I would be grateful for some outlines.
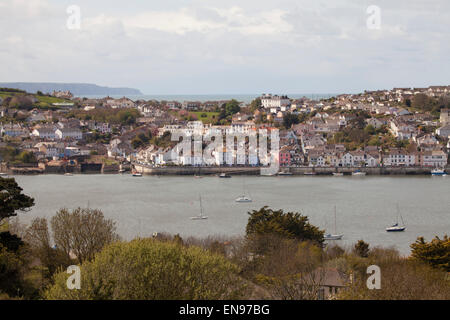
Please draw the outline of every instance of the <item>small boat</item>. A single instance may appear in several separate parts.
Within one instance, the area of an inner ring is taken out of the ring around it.
[[[358,169],[359,170],[357,170],[353,172],[352,173],[353,176],[365,176],[366,174],[366,172],[362,172],[362,171]]]
[[[309,176],[316,175],[316,173],[314,172],[304,172],[304,175]]]
[[[282,171],[277,174],[280,176],[289,176],[293,175],[293,173],[286,171]]]
[[[343,176],[344,174],[343,173],[335,172],[334,171],[333,176]]]
[[[7,176],[7,173],[0,172],[0,176]]]
[[[194,175],[194,178],[199,179],[203,178],[203,177],[198,175]]]
[[[134,177],[142,177],[142,173],[137,172],[133,172],[132,175]]]
[[[269,173],[260,173],[261,176],[274,176],[277,174]]]
[[[446,173],[445,169],[441,169],[438,168],[434,169],[431,171],[431,173],[434,177],[435,176],[442,176],[446,175]]]
[[[405,230],[407,228],[404,226],[400,226],[398,225],[400,224],[396,223],[390,227],[386,228],[386,231],[389,232],[401,232]]]
[[[401,232],[406,230],[406,226],[404,224],[402,216],[400,214],[400,217],[402,221],[402,225],[400,226],[398,222],[399,210],[398,204],[397,206],[397,222],[391,226],[387,228],[386,229],[387,232]]]
[[[235,199],[237,200],[234,201],[241,203],[247,203],[252,202],[252,199],[251,198],[244,195],[241,196]]]
[[[246,194],[245,177],[243,179],[243,191],[242,195],[235,199],[236,202],[243,203],[247,203],[252,202],[252,199],[250,197],[245,195]]]
[[[73,176],[73,174],[71,173],[66,173],[63,175],[68,176]]]
[[[191,220],[204,220],[208,219],[208,216],[204,216],[203,213],[203,209],[201,200],[201,196],[199,196],[200,208],[200,214],[198,216],[190,217]]]
[[[341,240],[343,236],[344,235],[337,235],[327,234],[324,236],[324,240]]]
[[[125,169],[121,169],[120,168],[119,173],[123,173],[127,171]]]
[[[343,238],[343,234],[337,234],[336,229],[337,224],[336,213],[336,205],[334,208],[334,216],[335,220],[334,229],[334,234],[327,234],[324,236],[324,240],[341,240]]]
[[[225,173],[221,173],[219,176],[219,178],[231,178],[231,176]]]

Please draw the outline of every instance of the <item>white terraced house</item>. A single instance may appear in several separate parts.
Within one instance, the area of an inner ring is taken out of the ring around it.
[[[290,105],[290,99],[286,96],[282,96],[267,94],[263,94],[261,98],[261,102],[262,106],[266,109],[271,108],[281,108],[282,106],[286,106]]]
[[[63,140],[67,138],[68,139],[82,140],[82,133],[80,129],[76,128],[58,128],[55,132],[56,137],[59,139]]]
[[[386,166],[413,166],[417,165],[419,160],[417,154],[413,153],[407,153],[406,151],[398,149],[391,149],[389,153],[383,156],[383,165]]]
[[[420,161],[422,166],[429,167],[439,167],[441,168],[446,166],[447,165],[448,157],[446,153],[440,150],[434,150],[436,151],[431,151],[423,152],[420,157]]]
[[[56,139],[55,128],[51,127],[40,127],[42,128],[37,128],[32,131],[32,135],[38,137],[42,139],[47,139],[52,140]]]

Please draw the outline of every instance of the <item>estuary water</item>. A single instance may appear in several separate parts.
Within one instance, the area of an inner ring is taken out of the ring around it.
[[[77,175],[69,176],[59,175],[15,176],[17,181],[27,195],[34,196],[36,204],[30,212],[18,214],[22,223],[29,223],[33,217],[52,217],[62,206],[71,209],[79,206],[102,209],[106,217],[116,221],[119,235],[128,240],[138,236],[149,236],[154,232],[166,232],[183,236],[206,237],[216,235],[232,236],[244,234],[249,211],[266,206],[273,208],[299,212],[308,216],[312,223],[330,233],[334,233],[334,206],[337,212],[337,232],[344,234],[344,238],[336,243],[349,247],[361,238],[372,246],[396,247],[404,256],[410,253],[409,245],[422,235],[428,240],[436,236],[450,235],[450,177],[438,177],[424,176],[416,177],[404,176],[388,177],[384,176],[348,177],[275,177],[235,176],[230,179],[220,179],[216,177],[161,177],[153,176],[135,177],[127,175]],[[385,228],[397,221],[397,206],[408,229],[403,233],[386,233]],[[199,195],[202,199],[203,211],[210,219],[204,220],[189,220],[200,213]],[[254,200],[250,203],[236,203],[234,199],[244,193]]]

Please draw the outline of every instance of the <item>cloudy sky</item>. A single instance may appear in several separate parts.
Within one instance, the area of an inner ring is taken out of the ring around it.
[[[87,82],[101,85],[135,87],[148,94],[237,94],[270,92],[277,93],[325,93],[358,92],[369,89],[450,84],[450,0],[327,0],[286,0],[282,1],[254,0],[166,0],[162,1],[126,0],[0,0],[0,82],[26,81],[33,82]],[[81,11],[80,29],[67,29],[67,8],[71,5],[78,5]],[[367,7],[375,5],[381,9],[380,29],[369,29]]]

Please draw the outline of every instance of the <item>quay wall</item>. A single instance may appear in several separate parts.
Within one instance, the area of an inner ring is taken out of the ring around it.
[[[364,172],[368,175],[430,175],[432,168],[418,167],[368,167],[364,168],[356,167],[340,167],[336,168],[332,167],[286,167],[279,170],[290,172],[293,175],[304,175],[312,172],[318,175],[331,175],[334,173],[342,173],[345,175],[351,175],[351,173],[357,170]],[[226,173],[232,175],[260,175],[260,167],[154,167],[138,164],[134,164],[134,169],[138,172],[150,175],[216,175],[222,173]]]

